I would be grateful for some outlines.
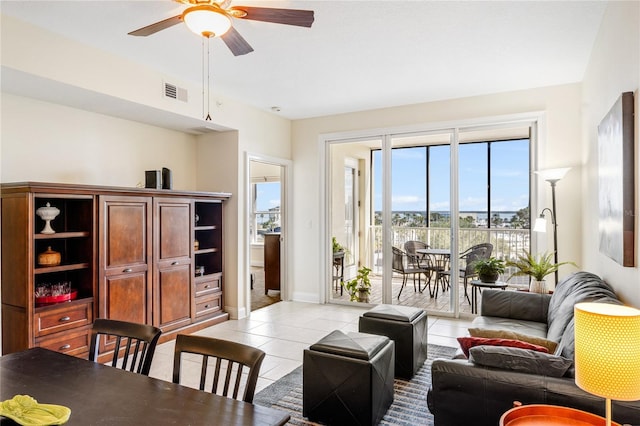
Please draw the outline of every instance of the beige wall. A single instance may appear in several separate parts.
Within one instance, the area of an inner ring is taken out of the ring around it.
[[[224,133],[210,133],[198,136],[11,94],[12,87],[2,87],[2,121],[0,153],[1,181],[6,182],[23,180],[123,186],[133,186],[144,181],[144,170],[167,167],[173,170],[174,189],[230,192],[233,196],[225,208],[225,308],[234,316],[246,312],[246,290],[250,286],[244,263],[246,181],[245,176],[245,152],[291,160],[290,121],[217,94],[212,94],[213,125],[233,129]],[[200,86],[183,80],[178,76],[168,76],[136,63],[73,41],[0,14],[2,29],[2,67],[30,77],[39,83],[54,82],[56,89],[74,87],[73,95],[83,92],[114,103],[132,108],[139,104],[147,115],[158,110],[188,119],[187,123],[201,123],[201,109]],[[165,80],[187,89],[190,94],[188,103],[169,100],[162,96],[162,85]]]
[[[584,240],[583,249],[584,264],[587,269],[602,276],[616,291],[625,302],[640,308],[640,217],[639,213],[640,197],[640,147],[638,143],[640,130],[640,94],[638,90],[640,83],[640,2],[613,2],[609,3],[598,34],[583,83],[582,125],[584,150],[583,155],[584,170],[582,174],[582,189],[584,196],[582,203],[584,214],[582,230]],[[635,241],[635,267],[623,267],[598,251],[598,171],[597,148],[597,126],[623,91],[634,91],[635,101]]]
[[[156,170],[166,167],[171,169],[175,189],[192,190],[196,188],[196,173],[193,165],[196,159],[196,136],[117,118],[3,93],[2,98],[1,160],[2,164],[1,182],[34,181],[104,185],[134,187],[138,184],[144,185],[144,170]]]
[[[322,285],[319,281],[322,265],[316,260],[321,258],[322,238],[319,225],[322,196],[318,194],[320,186],[320,135],[367,129],[379,129],[438,123],[543,111],[545,118],[543,142],[539,148],[539,169],[572,165],[572,170],[557,187],[560,260],[572,260],[579,264],[582,262],[581,203],[580,181],[582,152],[580,119],[581,95],[580,83],[559,86],[428,103],[295,121],[292,132],[295,185],[294,192],[294,207],[295,211],[292,261],[295,267],[293,280],[296,284],[294,299],[303,300],[321,300]],[[546,206],[551,206],[551,197],[548,185],[539,184],[539,193],[533,196]],[[551,234],[540,245],[541,250],[551,250]],[[561,275],[568,273],[571,269],[562,269]]]

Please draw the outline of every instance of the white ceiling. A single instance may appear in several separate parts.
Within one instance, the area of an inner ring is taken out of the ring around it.
[[[312,28],[307,28],[235,19],[234,26],[255,49],[252,53],[235,58],[220,39],[211,40],[212,70],[212,90],[264,110],[280,106],[279,116],[295,119],[576,82],[581,81],[606,5],[605,1],[354,1],[254,1],[234,0],[233,4],[315,10],[315,21]],[[186,6],[169,0],[153,1],[2,1],[0,7],[2,13],[150,66],[162,73],[201,85],[201,39],[180,24],[148,37],[131,37],[128,32],[180,13]]]

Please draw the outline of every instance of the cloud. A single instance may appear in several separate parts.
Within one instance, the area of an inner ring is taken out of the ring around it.
[[[392,203],[395,204],[405,204],[424,203],[424,198],[418,196],[412,195],[399,195],[397,196],[392,196]]]

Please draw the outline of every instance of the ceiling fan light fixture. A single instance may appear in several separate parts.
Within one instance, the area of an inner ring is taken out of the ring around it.
[[[189,30],[196,34],[207,38],[212,37],[218,37],[223,35],[231,28],[231,20],[222,9],[213,5],[200,5],[188,8],[182,13],[182,18]]]

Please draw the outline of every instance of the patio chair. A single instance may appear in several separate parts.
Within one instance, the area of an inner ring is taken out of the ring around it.
[[[487,259],[492,255],[493,245],[490,243],[482,243],[473,246],[467,249],[460,254],[460,260],[464,262],[464,266],[459,266],[459,278],[463,278],[464,295],[470,305],[472,303],[468,294],[468,283],[469,279],[472,279],[478,275],[475,271],[474,262],[480,259]],[[449,286],[451,271],[447,270],[440,273],[443,277],[443,284],[446,280],[447,286]],[[436,287],[436,299],[437,297],[437,285]]]
[[[425,274],[426,277],[431,271],[422,265],[419,258],[415,257],[412,259],[417,263],[413,264],[409,261],[409,255],[400,249],[392,247],[393,254],[392,259],[392,271],[402,275],[403,279],[402,285],[397,297],[399,299],[402,292],[407,282],[409,274],[413,276],[414,292],[417,291],[422,292],[420,274]],[[416,288],[416,275],[418,275],[418,291]],[[429,287],[430,285],[430,279],[429,281]]]

